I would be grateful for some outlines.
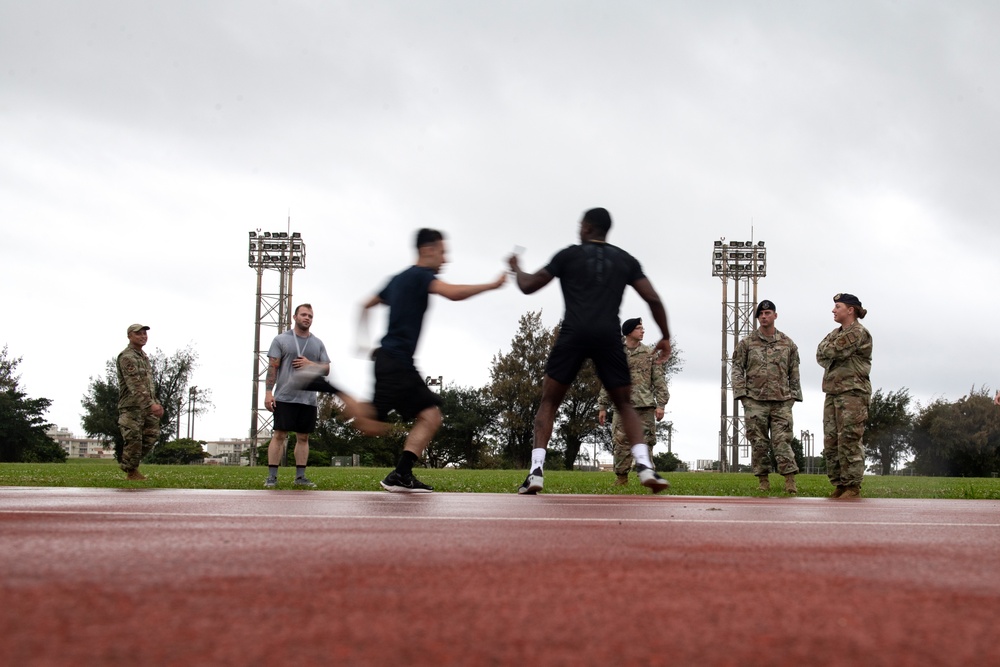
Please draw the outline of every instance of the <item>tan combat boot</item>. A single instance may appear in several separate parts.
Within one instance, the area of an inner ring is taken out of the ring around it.
[[[851,486],[845,487],[843,492],[840,497],[844,499],[855,498],[861,498],[861,487],[858,485],[853,485]]]
[[[129,481],[141,481],[148,480],[146,476],[142,474],[137,469],[129,472],[126,478]]]
[[[832,493],[830,494],[829,498],[839,498],[845,493],[846,487],[838,485]]]
[[[766,492],[770,491],[770,484],[769,479],[767,475],[758,475],[759,482],[758,491]]]
[[[617,475],[613,486],[624,486],[628,484],[628,474],[624,475]]]
[[[795,474],[789,474],[784,476],[785,478],[785,482],[784,491],[789,494],[797,494],[797,489],[795,481]]]

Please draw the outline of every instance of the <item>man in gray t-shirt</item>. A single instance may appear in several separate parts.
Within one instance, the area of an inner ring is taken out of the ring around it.
[[[265,488],[274,488],[277,484],[277,472],[289,431],[296,434],[296,443],[294,451],[296,466],[295,486],[306,487],[316,486],[304,476],[309,454],[308,436],[315,428],[317,417],[317,402],[316,391],[297,389],[291,381],[294,375],[307,370],[322,377],[329,373],[330,360],[324,345],[320,339],[309,332],[314,315],[310,304],[302,304],[295,308],[293,328],[275,337],[268,352],[269,362],[265,383],[266,391],[264,405],[270,411],[274,412],[274,425],[272,438],[268,450],[269,475],[265,483]]]

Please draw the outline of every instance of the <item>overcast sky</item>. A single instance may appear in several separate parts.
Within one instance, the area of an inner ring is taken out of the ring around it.
[[[634,253],[663,297],[685,368],[672,384],[668,418],[675,422],[674,451],[684,460],[718,457],[722,282],[711,275],[711,248],[716,239],[766,241],[769,271],[758,292],[778,305],[777,326],[800,346],[805,400],[795,408],[795,429],[822,433],[821,369],[815,362],[815,345],[833,328],[831,296],[845,290],[863,300],[874,339],[873,387],[909,389],[916,400],[957,399],[974,387],[999,385],[997,303],[1000,194],[1000,39],[1000,5],[990,1],[672,2],[663,0],[471,2],[107,1],[0,0],[0,252],[5,301],[0,342],[22,359],[22,382],[29,395],[53,400],[47,419],[82,435],[80,402],[92,377],[127,344],[125,329],[132,321],[151,325],[147,351],[195,346],[201,361],[193,383],[212,390],[216,409],[196,422],[197,438],[246,437],[250,421],[256,274],[247,265],[248,230],[298,230],[307,244],[307,268],[294,276],[294,300],[315,305],[314,332],[327,343],[335,381],[360,396],[371,396],[371,364],[352,354],[358,305],[414,259],[413,234],[421,225],[443,229],[452,260],[440,278],[457,283],[494,279],[514,245],[525,246],[521,264],[534,272],[561,248],[575,242],[581,212],[604,205],[615,219],[609,240]],[[561,296],[555,283],[528,297],[512,285],[459,304],[435,299],[425,322],[417,367],[451,385],[483,386],[493,354],[506,350],[523,312],[541,309],[547,327],[561,318]],[[629,293],[621,318],[649,315],[640,299]],[[373,337],[383,331],[384,317],[373,320]]]

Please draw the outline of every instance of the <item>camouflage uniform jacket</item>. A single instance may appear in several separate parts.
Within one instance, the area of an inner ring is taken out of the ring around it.
[[[119,411],[134,410],[148,411],[151,406],[157,402],[153,382],[151,365],[148,356],[140,349],[135,349],[130,345],[117,356],[117,371],[119,391],[119,400],[118,405]]]
[[[646,408],[650,407],[663,408],[669,400],[670,396],[665,377],[664,366],[654,363],[656,352],[654,348],[640,343],[635,349],[631,350],[624,346],[624,351],[628,361],[632,383],[631,400],[634,407],[639,408]],[[607,411],[612,403],[606,390],[602,387],[599,397],[599,409]]]
[[[758,328],[739,342],[733,354],[732,361],[731,380],[735,398],[747,397],[759,401],[803,401],[800,379],[799,367],[800,359],[796,344],[786,335],[776,329],[772,337],[765,337]]]
[[[817,351],[817,361],[825,370],[822,385],[823,391],[828,394],[839,394],[851,391],[857,391],[870,395],[872,391],[870,377],[873,341],[870,334],[859,320],[849,326],[837,329],[828,334],[819,345]]]

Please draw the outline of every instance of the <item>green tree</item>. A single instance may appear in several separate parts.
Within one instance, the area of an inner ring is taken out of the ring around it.
[[[652,459],[655,468],[660,472],[664,472],[687,471],[687,465],[674,454],[669,452],[653,455]]]
[[[523,468],[528,466],[532,447],[534,418],[540,404],[542,383],[547,357],[553,341],[552,333],[541,324],[541,311],[527,313],[520,318],[517,332],[512,340],[509,352],[496,354],[491,362],[489,394],[498,406],[497,436],[501,444],[502,455],[505,463],[514,467]]]
[[[149,356],[157,398],[164,409],[164,414],[160,421],[160,435],[157,446],[162,446],[173,438],[179,429],[180,415],[186,412],[191,379],[197,364],[197,352],[189,345],[169,356],[158,349]],[[114,445],[115,458],[119,460],[124,443],[118,425],[118,408],[119,392],[116,359],[112,359],[105,363],[105,377],[91,377],[88,389],[81,402],[84,409],[82,425],[88,436],[100,438],[105,445]],[[194,404],[194,416],[207,412],[212,406],[210,389],[199,389]]]
[[[208,456],[203,447],[205,441],[183,438],[158,445],[146,458],[146,462],[154,464],[187,464],[197,461],[202,461]]]
[[[864,438],[865,454],[867,459],[879,467],[882,475],[891,475],[902,457],[910,451],[914,419],[909,410],[911,398],[906,387],[897,391],[884,394],[881,388],[872,395]]]
[[[467,387],[460,387],[443,390],[441,396],[444,402],[442,407],[443,423],[425,452],[425,459],[430,467],[440,468],[450,465],[472,468],[482,468],[491,450],[491,432],[496,421],[498,409],[486,390]]]
[[[57,443],[47,436],[46,432],[51,426],[43,416],[51,404],[51,400],[44,398],[30,398],[20,387],[20,376],[15,372],[23,358],[10,358],[6,344],[0,353],[0,462],[64,462],[68,455]]]
[[[992,398],[984,387],[977,391],[974,387],[969,394],[952,403],[939,399],[922,409],[916,418],[911,450],[915,453],[914,468],[918,474],[975,477],[989,476],[1000,468],[1000,412],[992,402]]]
[[[564,451],[564,467],[568,470],[572,469],[582,446],[600,426],[597,420],[598,402],[601,386],[592,361],[586,360],[575,381],[569,388],[558,413],[555,433]]]

